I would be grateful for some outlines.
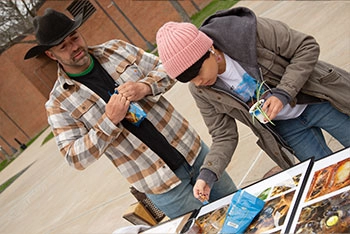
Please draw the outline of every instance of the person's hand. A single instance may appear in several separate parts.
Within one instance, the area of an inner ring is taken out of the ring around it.
[[[267,99],[266,99],[264,104],[262,110],[266,113],[270,120],[273,120],[277,115],[283,108],[283,104],[278,98],[274,96],[271,96]]]
[[[201,201],[202,202],[207,201],[209,200],[210,190],[211,190],[210,188],[204,180],[200,179],[198,179],[195,184],[193,188],[193,193],[194,197]]]
[[[130,101],[126,99],[123,95],[119,94],[113,94],[110,98],[109,102],[106,105],[105,112],[108,118],[115,124],[119,123],[125,117],[129,107],[130,103]]]
[[[151,87],[147,84],[139,82],[135,82],[129,81],[121,85],[117,88],[118,92],[130,101],[137,101],[143,98],[147,95],[151,94]]]

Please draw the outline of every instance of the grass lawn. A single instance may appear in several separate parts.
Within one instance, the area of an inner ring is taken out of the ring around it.
[[[28,167],[26,168],[15,175],[2,184],[0,186],[0,193],[1,193],[9,186],[21,175],[28,169]],[[16,159],[14,158],[9,159],[11,160],[3,160],[0,164],[0,172],[5,168],[13,161]],[[35,141],[46,129],[44,129],[27,143],[26,144],[27,147]],[[48,141],[53,138],[53,136],[52,131],[43,141],[41,145],[45,144]],[[18,154],[17,157],[19,156]]]
[[[205,19],[209,16],[213,14],[217,11],[230,8],[238,2],[240,1],[238,0],[214,0],[210,3],[199,12],[193,15],[191,18],[192,23],[199,27]]]
[[[0,163],[0,172],[8,165],[13,161],[13,159],[7,160],[8,159],[4,160]]]
[[[30,165],[24,169],[9,179],[7,181],[0,185],[0,194],[9,186],[19,177],[32,165]]]

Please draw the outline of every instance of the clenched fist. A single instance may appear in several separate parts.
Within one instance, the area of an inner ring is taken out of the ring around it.
[[[115,94],[111,96],[109,102],[107,103],[105,112],[108,118],[115,124],[117,124],[125,117],[129,107],[130,103],[130,101],[125,97],[121,94]]]

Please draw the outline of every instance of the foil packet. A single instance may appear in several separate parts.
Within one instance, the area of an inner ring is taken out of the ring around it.
[[[230,205],[226,214],[225,220],[222,228],[219,233],[221,234],[230,233],[244,233],[247,228],[253,220],[260,212],[263,208],[265,203],[264,201],[242,190],[238,190],[232,198]]]

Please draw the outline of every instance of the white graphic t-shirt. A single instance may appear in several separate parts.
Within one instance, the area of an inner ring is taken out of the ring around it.
[[[224,55],[226,63],[226,69],[224,73],[218,75],[219,78],[227,84],[230,88],[231,92],[239,96],[244,102],[248,102],[252,100],[257,98],[256,93],[257,89],[259,89],[260,83],[252,77],[234,60],[225,54]],[[295,118],[299,116],[303,112],[307,106],[306,104],[298,104],[294,107],[291,107],[288,103],[279,113],[274,120],[283,120]],[[260,94],[264,93],[264,89],[260,90]]]

